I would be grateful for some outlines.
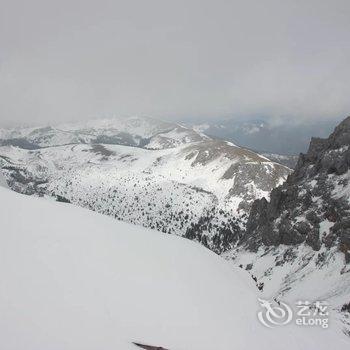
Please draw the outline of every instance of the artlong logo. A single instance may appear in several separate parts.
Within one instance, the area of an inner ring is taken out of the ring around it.
[[[271,302],[267,300],[262,299],[258,298],[259,301],[264,310],[258,313],[258,318],[261,323],[265,326],[269,328],[274,328],[272,327],[278,326],[285,325],[291,322],[293,315],[292,309],[286,304],[282,302],[278,305],[273,306]]]

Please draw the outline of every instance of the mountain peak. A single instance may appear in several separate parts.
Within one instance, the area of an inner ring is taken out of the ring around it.
[[[349,213],[350,207],[349,203],[350,193],[350,176],[349,172],[350,164],[350,117],[348,117],[336,127],[334,131],[327,139],[312,138],[307,154],[301,154],[295,170],[283,185],[271,191],[270,202],[259,200],[253,205],[247,225],[247,232],[243,239],[251,249],[256,250],[262,242],[266,246],[282,244],[293,245],[305,243],[317,251],[323,246],[329,248],[335,246],[345,254],[346,262],[350,262],[350,217]]]

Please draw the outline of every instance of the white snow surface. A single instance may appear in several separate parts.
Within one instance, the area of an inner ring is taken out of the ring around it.
[[[10,187],[20,192],[33,193],[26,190],[39,184],[34,192],[49,195],[59,195],[78,205],[89,208],[127,222],[181,235],[185,234],[192,224],[197,224],[201,218],[216,214],[212,224],[222,227],[231,219],[237,221],[237,225],[242,225],[247,209],[256,198],[269,197],[269,192],[286,179],[289,169],[273,162],[253,152],[224,141],[205,138],[191,130],[176,125],[169,129],[169,125],[162,122],[136,118],[119,121],[113,120],[87,123],[86,125],[68,125],[55,129],[46,130],[38,129],[29,133],[29,140],[44,145],[51,142],[53,146],[30,150],[8,145],[0,147],[0,166],[9,169],[16,168],[20,174],[24,173],[28,180],[15,186]],[[146,148],[127,145],[101,144],[83,144],[75,138],[84,139],[86,135],[113,134],[113,130],[129,131],[135,128],[134,134],[129,134],[128,139],[153,135]],[[203,233],[209,240],[217,233],[217,228]],[[11,171],[6,170],[5,175],[11,185]],[[61,139],[62,135],[70,135],[71,141],[65,138]],[[25,129],[22,134],[28,133]]]
[[[117,221],[103,215],[70,205],[21,195],[0,187],[0,272],[1,276],[0,293],[0,348],[8,350],[79,350],[138,349],[131,343],[135,341],[163,347],[173,350],[270,349],[349,349],[349,341],[331,329],[286,327],[270,330],[259,324],[256,317],[258,309],[255,287],[245,271],[233,268],[230,264],[198,244],[175,236],[160,233]]]
[[[38,177],[43,182],[50,182],[51,189],[62,195],[71,195],[63,193],[66,188],[77,193],[66,182],[77,184],[84,182],[96,187],[95,182],[108,182],[107,188],[98,191],[105,197],[111,185],[127,188],[132,177],[132,191],[127,191],[133,202],[135,197],[144,197],[142,185],[151,183],[162,189],[164,193],[169,193],[169,188],[183,198],[183,189],[191,193],[192,198],[199,196],[197,188],[210,193],[209,201],[220,202],[220,209],[232,211],[233,216],[237,212],[239,203],[244,199],[249,205],[257,198],[268,197],[271,189],[283,182],[291,170],[278,164],[262,156],[228,142],[212,139],[192,129],[178,124],[165,122],[147,117],[130,117],[95,120],[79,123],[60,125],[54,127],[6,129],[0,129],[0,139],[23,138],[28,142],[44,148],[34,150],[22,149],[4,144],[0,149],[0,164],[13,165],[26,169],[34,177]],[[92,143],[101,143],[100,152],[93,151]],[[119,144],[102,144],[109,137],[114,137],[112,141]],[[169,197],[163,194],[162,198],[154,202],[169,201]],[[86,188],[80,187],[80,191],[86,193]],[[179,192],[172,187],[182,187]],[[199,206],[195,203],[192,208]],[[103,136],[102,140],[97,139]]]

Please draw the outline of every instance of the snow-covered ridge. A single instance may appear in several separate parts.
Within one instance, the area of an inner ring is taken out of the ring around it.
[[[13,131],[13,135],[22,137],[3,139],[0,149],[0,163],[11,187],[17,191],[29,194],[60,196],[71,202],[115,217],[122,220],[197,240],[219,252],[231,247],[237,240],[252,202],[257,198],[269,195],[270,190],[284,181],[290,170],[260,155],[229,142],[212,139],[182,125],[158,121],[150,118],[131,118],[127,119],[102,120],[56,127]]]
[[[85,122],[30,128],[0,129],[0,140],[9,141],[12,139],[25,141],[31,144],[33,148],[49,147],[63,145],[81,143],[96,143],[121,144],[130,146],[160,149],[174,147],[184,143],[204,140],[208,137],[191,129],[175,123],[165,122],[148,117],[127,117],[122,118],[98,119]]]
[[[266,328],[259,323],[255,315],[258,310],[257,296],[251,278],[242,270],[233,268],[226,262],[202,246],[181,238],[123,223],[78,207],[26,196],[0,188],[0,272],[1,276],[0,297],[0,349],[17,350],[70,350],[83,349],[98,350],[102,349],[137,350],[132,342],[161,346],[171,350],[215,350],[246,349],[279,350],[282,343],[284,349],[348,349],[348,344],[333,323],[328,331],[320,328],[304,328],[290,325],[272,330]]]
[[[233,259],[234,263],[249,271],[256,278],[259,285],[264,284],[264,294],[280,300],[286,299],[325,300],[338,312],[338,317],[343,323],[342,327],[345,334],[350,335],[349,308],[350,304],[350,175],[350,116],[338,125],[330,136],[324,139],[312,138],[307,154],[300,154],[296,168],[283,185],[271,191],[270,202],[263,198],[253,203],[246,226],[246,230],[236,248],[224,255],[228,258]]]
[[[298,156],[294,155],[283,155],[271,153],[260,153],[264,156],[271,160],[284,165],[292,169],[294,169],[296,165],[298,160]]]

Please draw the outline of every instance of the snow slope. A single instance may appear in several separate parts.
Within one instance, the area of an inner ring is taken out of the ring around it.
[[[234,263],[246,269],[257,278],[257,283],[264,283],[264,295],[281,300],[326,300],[343,323],[343,332],[350,337],[350,254],[350,117],[348,117],[337,126],[332,134],[326,139],[315,138],[311,140],[308,152],[300,155],[296,168],[283,185],[272,191],[269,202],[264,199],[257,201],[253,204],[247,224],[247,229],[237,248],[225,254],[227,258],[234,259]]]
[[[240,248],[225,253],[223,257],[229,260],[236,266],[240,266],[248,271],[251,275],[257,277],[257,284],[263,283],[264,287],[261,296],[265,299],[276,299],[293,304],[300,300],[307,300],[313,303],[317,301],[324,301],[328,303],[332,313],[331,322],[338,323],[337,327],[342,330],[345,334],[350,335],[350,315],[341,312],[342,306],[350,302],[350,269],[344,262],[344,258],[343,253],[339,252],[336,248],[329,249],[322,247],[320,251],[316,252],[310,247],[305,244],[294,247],[283,245],[276,247],[260,247],[257,252],[250,252],[244,249]]]
[[[150,118],[128,118],[96,121],[81,124],[63,125],[53,128],[4,130],[0,139],[0,164],[11,188],[21,193],[64,197],[73,203],[114,217],[121,220],[166,232],[185,236],[198,241],[218,252],[232,248],[237,240],[252,202],[257,198],[268,197],[270,190],[283,182],[290,173],[289,169],[251,151],[221,140],[215,140],[177,124],[161,122]]]
[[[164,347],[171,350],[282,349],[338,349],[348,349],[350,343],[333,329],[299,328],[292,326],[271,330],[263,327],[256,319],[257,303],[253,284],[243,270],[231,268],[228,263],[200,245],[178,237],[164,234],[119,222],[105,216],[74,206],[21,195],[0,187],[0,276],[0,348],[8,350],[80,350],[101,349],[136,350],[133,341]]]

